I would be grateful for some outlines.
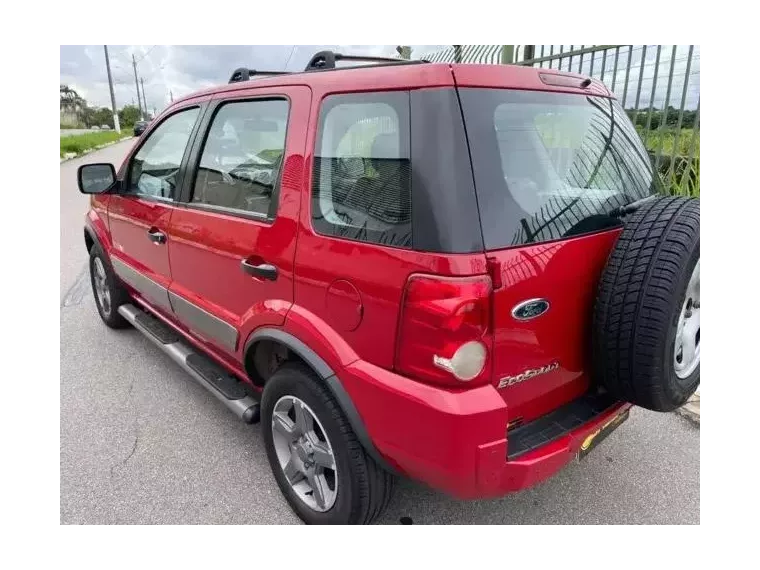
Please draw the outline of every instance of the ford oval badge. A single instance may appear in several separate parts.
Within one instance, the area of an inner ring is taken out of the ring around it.
[[[514,318],[520,321],[525,321],[533,319],[543,314],[548,310],[550,306],[548,301],[544,299],[529,299],[518,304],[513,308],[511,313]]]

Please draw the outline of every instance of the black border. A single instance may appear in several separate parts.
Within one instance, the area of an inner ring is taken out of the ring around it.
[[[754,283],[753,274],[754,216],[754,190],[750,150],[746,149],[750,164],[738,159],[738,142],[742,142],[745,125],[730,116],[710,123],[713,140],[721,140],[721,144],[710,145],[711,164],[716,164],[723,153],[731,162],[714,169],[710,179],[716,189],[711,191],[710,219],[721,220],[720,242],[723,246],[721,257],[717,256],[719,237],[717,229],[710,241],[716,253],[711,255],[710,275],[716,275],[709,289],[715,291],[716,307],[719,292],[723,302],[722,311],[711,312],[711,322],[716,323],[719,315],[721,328],[720,342],[712,340],[710,352],[712,362],[721,364],[721,378],[716,380],[710,389],[711,397],[709,439],[714,441],[714,452],[710,452],[711,459],[704,464],[705,488],[708,482],[723,493],[720,503],[716,500],[712,502],[709,511],[718,514],[718,509],[750,498],[753,487],[742,484],[752,472],[752,446],[754,431],[752,411],[736,405],[753,395],[747,391],[753,385],[753,361],[741,358],[742,351],[751,339],[738,328],[737,321],[750,316],[751,305],[745,303],[745,288],[751,290]],[[743,74],[737,74],[733,68],[739,58],[731,58],[724,48],[722,56],[718,43],[712,42],[708,52],[713,63],[709,74],[714,86],[721,84],[720,88],[711,88],[710,101],[711,108],[727,111],[737,108],[737,77],[746,77],[746,68]],[[108,553],[108,539],[94,547],[85,543],[85,535],[72,534],[66,536],[66,544],[60,537],[53,546],[56,557],[60,560],[73,559],[75,555],[80,560]],[[38,445],[28,445],[36,439],[32,436],[36,430],[42,442],[50,431],[43,421],[30,423],[31,431],[26,438],[19,438],[11,444],[31,466],[38,462],[40,472],[45,473],[44,454],[40,453]],[[27,484],[23,511],[29,519],[48,508],[44,493],[34,493],[32,485]],[[11,227],[15,220],[24,220],[24,233],[37,232],[29,223],[32,219],[22,214],[31,206],[31,195],[25,191],[20,197],[10,194],[10,202],[18,199],[18,210],[11,217]],[[31,264],[36,261],[33,254],[36,247],[47,247],[38,241],[29,247],[8,248],[12,259],[14,254],[23,267],[22,255],[29,267],[28,275],[33,275]],[[507,531],[510,537],[521,529],[476,529],[477,533],[487,533],[481,537],[485,551],[493,549],[496,531],[501,536]],[[36,338],[40,332],[35,319],[21,319],[15,324],[20,325],[22,338]],[[473,553],[455,549],[447,549],[445,556],[449,564],[472,562]],[[204,559],[203,554],[194,551],[187,555],[184,549],[173,548],[171,560],[175,565],[185,557],[196,563]],[[153,544],[148,541],[141,550],[151,553],[151,558],[160,561],[171,543]],[[30,124],[18,125],[20,132],[43,132],[44,120],[33,115],[28,122],[39,123],[39,129],[30,129]],[[610,541],[597,541],[595,552],[613,554]],[[404,555],[404,562],[416,563],[415,551],[420,552],[419,535],[415,535],[415,548],[410,550],[413,555]],[[131,552],[123,547],[118,550],[117,563],[128,564]],[[441,555],[440,548],[425,553],[425,562],[434,564]],[[32,100],[39,98],[44,104],[43,90],[31,89],[24,94]],[[451,512],[449,522],[471,525],[473,521],[457,519],[457,512]],[[721,438],[719,434],[730,428],[732,434],[745,436]],[[570,541],[558,540],[556,546],[572,548]],[[242,499],[255,504],[256,489],[251,489],[252,497]],[[636,504],[621,504],[620,509],[636,509]],[[402,527],[412,528],[412,520],[402,522]],[[115,551],[117,535],[110,535]],[[267,532],[268,528],[256,528],[256,533]],[[701,201],[704,222],[704,192]],[[340,546],[333,553],[341,557]],[[700,120],[704,134],[704,114]],[[576,534],[574,543],[577,551],[578,538]],[[734,251],[744,255],[726,255]],[[56,227],[57,213],[51,226]],[[733,522],[731,518],[725,518],[729,525]],[[209,552],[205,557],[210,561],[212,556]],[[732,127],[742,126],[742,132]],[[80,537],[81,545],[77,544],[76,537]],[[41,203],[40,210],[44,212],[45,206]],[[703,510],[708,512],[706,500]],[[706,56],[704,51],[701,55],[706,62]],[[724,303],[728,299],[735,303]],[[53,365],[57,366],[57,355]],[[239,531],[249,533],[249,529]],[[569,540],[573,536],[566,533]],[[397,548],[404,547],[400,542]],[[744,397],[736,398],[741,393]]]

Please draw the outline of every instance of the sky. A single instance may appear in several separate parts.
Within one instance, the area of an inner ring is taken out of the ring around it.
[[[108,46],[117,107],[136,103],[136,92],[132,56],[137,60],[137,76],[143,79],[148,108],[160,111],[169,104],[171,93],[175,99],[207,87],[226,83],[234,68],[243,67],[256,69],[301,71],[314,53],[327,49],[354,54],[396,56],[395,45],[227,46],[132,46]],[[111,107],[103,45],[95,46],[60,46],[61,70],[60,83],[71,86],[92,106]],[[672,46],[662,46],[656,85],[654,81],[656,49],[651,45],[646,53],[638,107],[647,107],[654,92],[654,106],[661,106],[666,98]],[[673,66],[674,74],[669,103],[678,109],[683,88],[688,57],[688,46],[678,46]],[[699,101],[699,46],[695,46],[687,87],[686,107],[694,109]],[[632,66],[626,98],[626,108],[632,107],[637,93],[642,46],[634,46],[632,57]],[[622,48],[619,58],[615,94],[622,100],[627,48]],[[451,46],[437,45],[413,45],[412,58],[419,58]],[[611,87],[613,49],[609,53],[605,81]],[[597,78],[601,67],[601,53],[595,60],[595,74]],[[586,55],[581,72],[589,73],[590,58]],[[576,55],[571,70],[577,72],[580,61]],[[556,52],[562,47],[567,51],[572,46],[554,46]],[[541,46],[536,46],[536,57],[540,56]],[[566,69],[570,62],[566,58],[562,68]],[[546,56],[551,48],[543,45]]]

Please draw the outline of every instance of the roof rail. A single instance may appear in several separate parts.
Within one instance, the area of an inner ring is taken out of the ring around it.
[[[426,60],[408,60],[385,57],[381,57],[357,55],[349,55],[338,53],[331,51],[319,51],[310,60],[304,71],[306,72],[315,71],[326,71],[338,69],[335,62],[342,61],[373,62],[379,65],[405,65],[410,64],[431,63]],[[286,71],[269,71],[250,69],[242,67],[235,70],[231,76],[228,83],[235,83],[248,81],[255,76],[272,76],[287,75],[291,73]]]
[[[290,72],[280,71],[268,71],[243,68],[238,68],[233,73],[230,78],[228,83],[233,83],[247,81],[256,76],[269,76],[286,75]]]
[[[336,61],[374,62],[383,65],[402,65],[407,64],[430,63],[425,60],[407,60],[385,57],[366,56],[341,54],[330,51],[319,51],[311,58],[304,71],[316,71],[336,69]]]

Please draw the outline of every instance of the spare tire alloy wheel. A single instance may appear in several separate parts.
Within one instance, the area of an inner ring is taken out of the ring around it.
[[[700,379],[700,211],[698,199],[679,197],[661,197],[643,204],[625,219],[623,229],[610,255],[601,277],[595,307],[592,334],[594,381],[615,398],[655,411],[668,412],[682,406],[697,389]]]
[[[687,379],[700,364],[700,264],[698,260],[688,284],[685,298],[679,318],[674,349],[674,363],[676,375],[681,379]]]
[[[335,503],[338,487],[338,476],[335,459],[329,439],[321,423],[309,406],[297,397],[288,395],[282,397],[276,402],[272,416],[272,435],[277,458],[287,480],[298,498],[310,508],[319,512],[328,511]]]

